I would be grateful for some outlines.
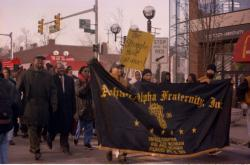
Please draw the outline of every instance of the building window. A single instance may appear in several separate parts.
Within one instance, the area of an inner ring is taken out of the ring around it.
[[[199,2],[198,4],[199,8],[204,15],[203,16],[218,14],[223,13],[232,12],[233,10],[233,4],[232,0],[201,0],[197,1]]]
[[[250,9],[250,1],[248,0],[232,0],[233,2],[233,7],[234,11],[246,9]]]
[[[220,13],[226,13],[234,11],[233,10],[233,4],[232,0],[217,0],[217,9],[218,7],[217,11],[218,15]]]
[[[217,14],[226,13],[230,12],[235,11],[246,9],[250,9],[250,0],[198,0],[198,5],[200,10],[204,17],[205,16],[213,14]]]

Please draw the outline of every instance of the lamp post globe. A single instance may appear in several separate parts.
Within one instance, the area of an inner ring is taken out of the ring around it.
[[[155,10],[153,6],[146,6],[143,10],[143,12],[144,16],[148,19],[152,19],[155,15]]]
[[[143,13],[146,19],[147,18],[148,19],[147,24],[147,30],[150,34],[151,32],[151,27],[152,29],[151,23],[151,19],[154,18],[155,14],[156,11],[155,11],[154,7],[150,6],[147,6],[143,9]]]
[[[113,24],[110,28],[111,32],[115,34],[115,42],[116,40],[116,36],[121,30],[121,26],[120,28],[119,24]]]

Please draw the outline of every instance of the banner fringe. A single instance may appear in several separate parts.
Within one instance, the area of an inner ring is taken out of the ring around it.
[[[191,154],[177,155],[173,155],[158,153],[142,151],[133,150],[125,149],[121,149],[108,147],[98,146],[97,148],[101,150],[107,150],[105,151],[115,150],[119,150],[120,152],[133,153],[140,153],[145,154],[151,156],[156,156],[164,158],[170,158],[174,159],[179,158],[190,158],[197,157],[202,155],[212,153],[210,152],[222,151],[222,148],[213,148],[202,151],[195,153]]]

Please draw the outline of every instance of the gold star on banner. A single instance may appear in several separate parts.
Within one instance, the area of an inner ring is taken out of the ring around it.
[[[168,119],[172,118],[172,113],[171,112],[167,112],[166,115],[166,116]]]
[[[174,133],[172,129],[170,133],[172,136]]]
[[[150,129],[150,133],[153,134],[154,133],[154,129],[152,129],[154,128]]]
[[[180,135],[183,135],[184,134],[184,130],[182,129],[180,129],[179,132]]]
[[[135,120],[134,123],[135,127],[139,127],[139,123],[140,124],[138,120]]]
[[[196,128],[192,128],[192,133],[195,134],[197,133],[197,129]]]
[[[162,130],[161,133],[163,136],[165,134],[165,130]]]

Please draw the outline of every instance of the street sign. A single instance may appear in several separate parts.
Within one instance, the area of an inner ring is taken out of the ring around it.
[[[165,38],[155,38],[152,48],[151,66],[151,70],[153,74],[156,74],[159,63],[160,65],[160,72],[164,71],[168,71],[169,69],[168,52],[168,38],[164,37]]]
[[[155,38],[152,48],[152,62],[157,62],[157,59],[163,56],[166,57],[167,57],[168,53],[168,38]],[[160,60],[161,61],[164,59]]]
[[[88,33],[95,34],[95,30],[89,29],[84,29],[84,32]]]
[[[56,30],[54,25],[50,25],[52,26],[49,26],[49,33],[54,33],[58,31]]]
[[[91,22],[90,19],[79,19],[79,28],[81,29],[85,29],[83,30],[87,29],[90,29]]]

